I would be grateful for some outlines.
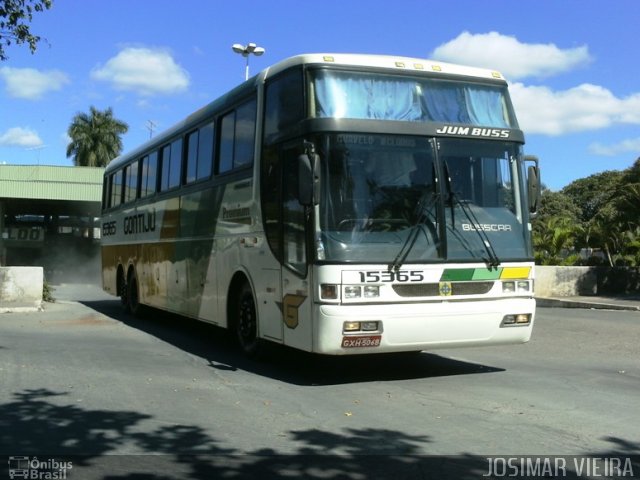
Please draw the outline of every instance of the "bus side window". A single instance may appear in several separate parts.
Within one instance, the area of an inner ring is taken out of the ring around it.
[[[158,152],[154,151],[141,159],[141,168],[140,191],[140,198],[144,198],[148,196],[153,195],[156,191],[157,168]]]
[[[181,182],[182,153],[182,144],[183,146],[182,138],[178,138],[171,143],[171,151],[169,179],[169,183],[168,187],[173,188],[179,186]]]
[[[210,177],[212,170],[213,144],[214,142],[214,123],[211,122],[188,134],[186,142],[187,146],[186,161],[186,178],[185,180],[186,184]]]
[[[166,145],[162,148],[161,169],[161,178],[160,191],[165,191],[171,189],[180,185],[181,175],[182,153],[182,138],[178,138],[168,145]]]
[[[154,194],[157,190],[159,164],[158,160],[159,156],[159,151],[154,151],[149,154],[146,181],[146,194],[150,195]]]
[[[119,206],[122,201],[123,174],[123,170],[119,170],[113,174],[112,179],[112,184],[111,193],[112,191],[111,205],[112,207]]]
[[[235,130],[234,167],[239,168],[253,164],[255,141],[256,113],[256,101],[255,99],[240,106],[237,110]]]
[[[134,200],[137,198],[138,176],[138,161],[136,161],[131,164],[125,168],[125,197],[124,202],[126,203]]]
[[[235,111],[232,111],[224,116],[221,121],[220,136],[219,162],[218,167],[218,173],[224,173],[231,170],[233,167],[234,142],[235,120]]]
[[[110,194],[111,182],[110,184],[111,177],[105,177],[103,180],[103,184],[102,209],[104,210],[109,207]]]
[[[168,190],[169,186],[170,159],[171,155],[171,150],[170,145],[165,145],[161,151],[161,168],[160,191],[164,191]]]
[[[198,142],[199,133],[197,129],[187,135],[187,139],[186,143],[187,147],[186,160],[186,176],[185,183],[190,183],[194,182],[197,178],[197,174],[198,146],[199,140]]]
[[[238,108],[222,117],[220,131],[220,139],[218,173],[224,173],[236,169],[252,165],[254,156],[256,116],[257,102],[253,99],[237,107]]]
[[[202,179],[211,177],[214,146],[215,130],[214,123],[210,122],[199,129],[198,157],[197,160],[197,170],[196,175],[197,179]]]
[[[277,136],[303,118],[304,114],[304,99],[302,75],[301,70],[297,69],[285,73],[271,80],[266,86],[265,105],[264,128],[264,136],[265,142],[269,142],[273,138]]]

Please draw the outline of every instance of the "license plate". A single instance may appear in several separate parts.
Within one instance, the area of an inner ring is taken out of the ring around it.
[[[381,341],[381,335],[373,335],[369,336],[344,336],[342,342],[342,348],[353,348],[372,347],[376,347],[380,345]]]

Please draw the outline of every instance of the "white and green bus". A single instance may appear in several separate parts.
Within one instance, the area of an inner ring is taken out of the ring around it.
[[[312,54],[293,57],[273,65],[136,149],[112,161],[105,171],[102,226],[103,289],[120,297],[125,308],[134,312],[147,305],[234,330],[246,354],[254,354],[268,341],[308,351],[333,355],[430,350],[438,348],[523,343],[530,339],[535,310],[530,214],[535,208],[539,188],[538,165],[527,165],[523,153],[524,137],[515,117],[505,80],[498,72],[411,58],[344,54]]]

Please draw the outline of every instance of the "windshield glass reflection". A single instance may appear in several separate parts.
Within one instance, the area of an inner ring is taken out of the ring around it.
[[[323,165],[323,191],[320,215],[321,238],[327,260],[351,262],[392,262],[417,224],[421,224],[421,231],[407,257],[408,261],[431,261],[440,257],[440,244],[438,233],[435,198],[437,194],[433,151],[428,139],[411,137],[378,135],[357,135],[341,134],[331,136],[329,152]]]

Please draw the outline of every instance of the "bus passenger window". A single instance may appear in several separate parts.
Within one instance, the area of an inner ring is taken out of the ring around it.
[[[201,179],[210,177],[212,170],[213,151],[214,139],[214,123],[212,122],[205,125],[199,129],[198,157],[197,162],[197,170],[196,175],[197,179]]]
[[[214,136],[214,123],[211,122],[192,132],[187,137],[187,150],[186,183],[191,183],[195,181],[210,177],[212,169],[212,163]]]
[[[190,183],[194,182],[197,178],[197,170],[198,148],[198,132],[197,130],[190,133],[187,137],[187,152],[186,183]]]
[[[180,181],[182,154],[182,140],[181,138],[174,141],[169,145],[164,146],[162,150],[161,184],[160,189],[162,192],[180,185]]]
[[[112,177],[112,190],[111,188],[112,194],[111,205],[112,207],[119,206],[122,201],[122,194],[123,174],[123,170],[118,170]]]
[[[256,101],[253,100],[244,104],[237,109],[235,131],[234,168],[239,168],[253,164],[255,137],[256,105]]]
[[[221,126],[219,156],[218,173],[223,173],[231,170],[248,166],[253,164],[255,138],[256,106],[256,100],[254,99],[240,106],[234,111],[228,113],[222,119]]]
[[[155,151],[149,154],[149,161],[147,181],[147,194],[150,195],[155,193],[157,189],[157,182],[159,163],[158,161],[159,155],[158,151]]]
[[[281,75],[266,85],[265,106],[264,137],[266,142],[269,142],[270,138],[276,136],[302,119],[304,115],[304,99],[302,73],[299,69]]]
[[[182,150],[182,138],[180,138],[171,142],[171,159],[170,161],[171,165],[169,175],[169,189],[180,185],[181,181]]]
[[[235,123],[235,112],[231,112],[222,118],[221,126],[219,160],[218,172],[223,173],[229,171],[233,168],[233,151]]]
[[[135,200],[137,197],[138,175],[138,161],[137,161],[126,167],[125,172],[125,177],[126,181],[125,188],[125,203]]]
[[[167,145],[162,148],[161,163],[161,172],[160,191],[166,191],[169,187],[169,180],[170,162],[171,150],[170,145]]]
[[[154,194],[156,190],[157,168],[158,152],[154,151],[147,156],[143,157],[141,161],[142,162],[141,173],[141,188],[140,199]]]

